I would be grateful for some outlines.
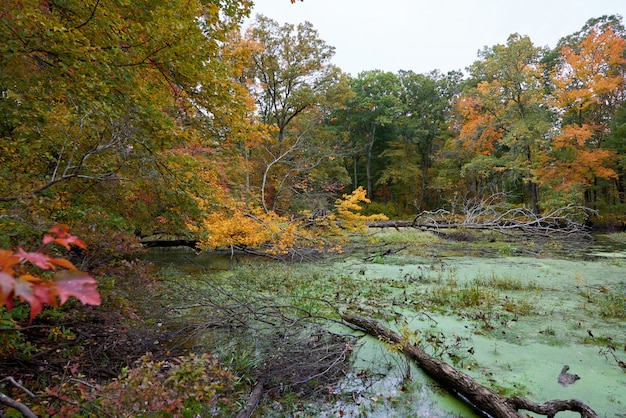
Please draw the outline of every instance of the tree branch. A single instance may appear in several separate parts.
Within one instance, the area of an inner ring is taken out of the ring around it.
[[[25,405],[4,394],[0,392],[0,403],[15,409],[21,413],[24,417],[29,418],[37,418],[37,416]],[[24,392],[30,397],[33,398],[38,397],[15,380],[13,377],[9,376],[0,380],[0,382],[7,381]]]
[[[432,378],[440,384],[459,396],[463,400],[468,402],[474,407],[494,418],[521,418],[522,416],[518,411],[522,409],[552,417],[559,411],[570,411],[579,412],[583,418],[598,418],[598,414],[579,400],[556,401],[550,401],[543,404],[537,404],[522,397],[505,398],[499,395],[490,389],[480,384],[470,376],[459,371],[445,362],[429,355],[417,345],[406,345],[399,334],[387,328],[380,322],[371,318],[345,313],[341,315],[343,320],[359,327],[375,337],[386,339],[395,344],[402,344],[401,351],[410,358]]]

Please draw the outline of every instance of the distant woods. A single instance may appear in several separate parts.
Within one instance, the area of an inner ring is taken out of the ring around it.
[[[202,246],[265,245],[292,240],[319,213],[342,217],[338,208],[358,189],[364,215],[382,213],[394,219],[413,219],[417,214],[442,210],[455,213],[468,202],[487,201],[497,195],[504,211],[532,212],[536,218],[564,207],[582,207],[581,221],[597,214],[606,222],[622,223],[626,197],[626,58],[626,33],[620,16],[605,16],[591,20],[579,31],[562,39],[554,49],[534,46],[530,38],[514,33],[504,43],[485,48],[466,72],[416,74],[409,69],[393,73],[373,69],[351,77],[331,63],[335,49],[326,43],[310,23],[283,24],[259,15],[247,29],[241,25],[251,5],[235,1],[192,2],[186,6],[160,1],[147,11],[142,3],[114,4],[73,2],[32,4],[21,0],[10,0],[2,15],[0,34],[0,175],[0,244],[4,247],[31,240],[56,223],[68,224],[92,246],[120,232],[141,236],[166,233]],[[327,222],[318,235],[332,230]]]

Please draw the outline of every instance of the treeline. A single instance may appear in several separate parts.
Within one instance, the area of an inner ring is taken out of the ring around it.
[[[354,185],[366,185],[374,201],[386,204],[382,208],[390,215],[401,216],[458,204],[469,198],[485,198],[496,193],[505,193],[511,205],[527,206],[537,214],[568,205],[583,205],[607,215],[624,213],[624,154],[626,142],[626,109],[624,105],[626,82],[626,39],[621,17],[606,17],[590,20],[582,30],[561,40],[554,49],[534,46],[527,36],[512,34],[505,44],[486,47],[479,53],[479,59],[470,66],[466,78],[459,73],[440,74],[436,71],[425,75],[402,71],[396,74],[372,71],[362,73],[351,81],[353,96],[337,114],[338,120],[350,134],[356,152],[351,158]]]
[[[347,80],[348,88],[340,102],[335,95],[330,108],[315,107],[324,133],[335,132],[336,155],[343,160],[344,177],[330,176],[353,188],[364,186],[373,202],[369,210],[383,212],[391,217],[409,217],[424,210],[449,209],[468,200],[504,193],[510,206],[527,206],[537,214],[568,205],[586,206],[609,218],[624,212],[624,155],[626,112],[624,105],[626,86],[626,36],[620,15],[590,19],[580,31],[560,40],[554,49],[535,46],[529,37],[513,33],[504,44],[484,48],[464,76],[462,72],[417,74],[411,71],[387,72],[376,70],[363,72]],[[256,60],[256,86],[265,86],[264,107],[284,112],[290,94],[297,98],[299,84]],[[299,46],[293,38],[282,50],[274,49],[272,53],[290,74],[303,74],[306,67],[279,58],[288,56]],[[275,39],[289,40],[282,31],[295,30],[291,27],[268,26],[268,20],[260,17],[255,30],[278,35]],[[323,138],[323,134],[308,131],[300,125],[286,130],[294,137]],[[286,132],[278,115],[262,113],[265,123],[279,125],[282,138]],[[300,108],[295,106],[290,110],[295,117]],[[293,210],[293,195],[289,194],[288,201]],[[306,148],[307,144],[299,142],[298,148]],[[275,87],[283,81],[284,90]]]
[[[578,32],[561,40],[554,49],[534,46],[528,37],[513,34],[505,44],[485,48],[465,74],[366,71],[351,78],[331,63],[335,49],[322,40],[310,23],[283,25],[259,15],[248,29],[241,24],[250,11],[250,2],[219,0],[130,2],[37,2],[10,0],[0,10],[0,245],[4,247],[22,243],[57,223],[67,223],[93,247],[116,238],[119,249],[129,244],[119,232],[142,236],[158,232],[201,241],[204,247],[274,241],[288,246],[290,237],[307,225],[328,231],[328,215],[343,216],[371,199],[367,211],[405,219],[424,210],[453,207],[468,199],[504,193],[510,206],[527,206],[538,213],[569,204],[586,205],[606,216],[623,213],[626,144],[625,73],[626,32],[619,15],[592,19]],[[326,227],[312,221],[326,219]]]

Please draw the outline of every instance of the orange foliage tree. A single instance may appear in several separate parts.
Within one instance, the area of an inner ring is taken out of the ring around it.
[[[552,74],[552,81],[555,87],[553,94],[556,106],[561,110],[561,129],[552,142],[552,151],[545,155],[543,174],[544,183],[557,190],[568,192],[577,190],[579,203],[583,203],[584,196],[582,191],[587,190],[599,179],[609,180],[618,178],[612,166],[616,158],[615,153],[603,148],[603,141],[609,133],[609,124],[626,94],[626,40],[617,34],[609,27],[595,27],[589,33],[576,47],[565,46],[562,50],[562,57]],[[593,204],[593,197],[587,192],[585,204]]]

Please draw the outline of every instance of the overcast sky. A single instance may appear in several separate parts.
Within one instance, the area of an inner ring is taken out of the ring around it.
[[[463,70],[477,59],[477,52],[486,46],[506,43],[508,36],[513,33],[528,35],[535,45],[554,47],[560,38],[580,30],[588,19],[613,14],[626,15],[626,0],[307,0],[293,4],[288,0],[254,0],[255,6],[251,16],[262,14],[281,23],[300,23],[309,20],[318,31],[320,38],[337,49],[333,62],[344,71],[356,76],[360,71],[378,69],[395,72],[399,70],[412,70],[418,73],[426,73],[436,69],[446,72],[452,70]]]

